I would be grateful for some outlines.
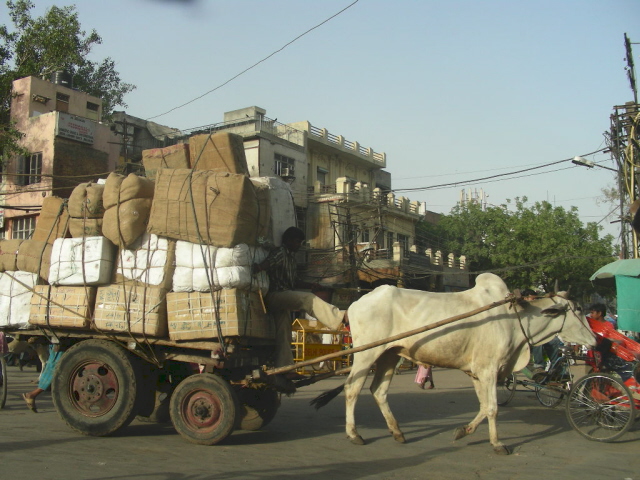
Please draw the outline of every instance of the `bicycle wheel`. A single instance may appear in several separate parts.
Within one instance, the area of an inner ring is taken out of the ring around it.
[[[7,364],[5,358],[0,353],[0,410],[5,406],[7,394],[8,385],[7,378]]]
[[[576,382],[570,391],[566,408],[566,416],[571,426],[581,435],[590,440],[605,442],[610,442],[622,436],[632,426],[635,415],[635,402],[631,393],[618,377],[608,374],[594,373],[587,375]]]
[[[497,404],[500,406],[504,406],[508,404],[512,399],[515,394],[516,386],[516,378],[514,373],[511,373],[501,380],[498,381],[497,388]]]
[[[570,387],[570,378],[568,374],[561,371],[563,369],[556,369],[543,377],[539,382],[540,386],[535,386],[535,393],[538,400],[542,405],[551,408],[555,407],[561,403]]]

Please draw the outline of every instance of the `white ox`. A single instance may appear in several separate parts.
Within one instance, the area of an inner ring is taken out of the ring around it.
[[[387,402],[387,393],[399,356],[418,363],[462,370],[472,378],[480,406],[477,416],[467,425],[456,429],[455,440],[474,432],[484,418],[488,417],[490,440],[496,453],[508,454],[509,450],[499,441],[496,427],[497,405],[496,388],[498,379],[522,368],[528,363],[530,356],[529,344],[545,342],[561,331],[564,341],[592,346],[595,340],[587,323],[571,301],[557,295],[519,304],[515,313],[513,304],[508,303],[468,318],[416,335],[354,354],[351,372],[344,386],[346,398],[346,434],[354,444],[365,444],[355,425],[354,412],[356,401],[372,365],[376,364],[375,374],[370,389],[395,440],[404,443],[404,435],[400,430]],[[386,286],[379,287],[352,304],[348,310],[348,315],[354,347],[377,341],[451,317],[466,313],[506,298],[509,291],[502,279],[492,273],[478,275],[474,289],[456,293],[433,293]],[[316,403],[318,409],[341,391],[339,386]]]

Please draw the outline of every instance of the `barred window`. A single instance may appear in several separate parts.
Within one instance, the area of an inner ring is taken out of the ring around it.
[[[27,157],[23,156],[18,157],[16,173],[18,174],[15,180],[14,184],[23,186],[41,182],[42,164],[42,152],[38,152],[32,154]]]
[[[274,170],[275,175],[282,176],[294,176],[295,159],[282,155],[276,153],[274,156],[275,161]]]
[[[29,239],[32,235],[35,229],[36,221],[36,216],[30,216],[28,217],[14,218],[12,222],[12,239]]]

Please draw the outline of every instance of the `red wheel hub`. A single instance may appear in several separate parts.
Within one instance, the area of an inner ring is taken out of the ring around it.
[[[215,430],[221,418],[222,407],[219,398],[215,395],[208,391],[199,389],[191,392],[185,396],[181,405],[182,414],[186,424],[192,429],[203,433]]]
[[[86,416],[94,417],[98,417],[105,414],[111,410],[116,403],[119,393],[119,386],[117,377],[111,368],[103,363],[95,361],[96,362],[86,362],[78,366],[74,371],[71,377],[70,386],[70,397],[74,406]]]

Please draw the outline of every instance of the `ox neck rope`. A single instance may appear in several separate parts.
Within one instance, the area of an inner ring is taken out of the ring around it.
[[[532,339],[526,334],[523,324],[522,319],[517,309],[517,303],[514,298],[511,303],[512,308],[513,307],[517,317],[520,328],[530,348],[534,346]],[[566,320],[567,314],[567,310],[568,306],[565,306],[562,323],[558,331],[557,331],[552,335],[556,335],[562,331],[564,327]],[[557,296],[553,294],[549,294],[547,298],[552,298]]]

